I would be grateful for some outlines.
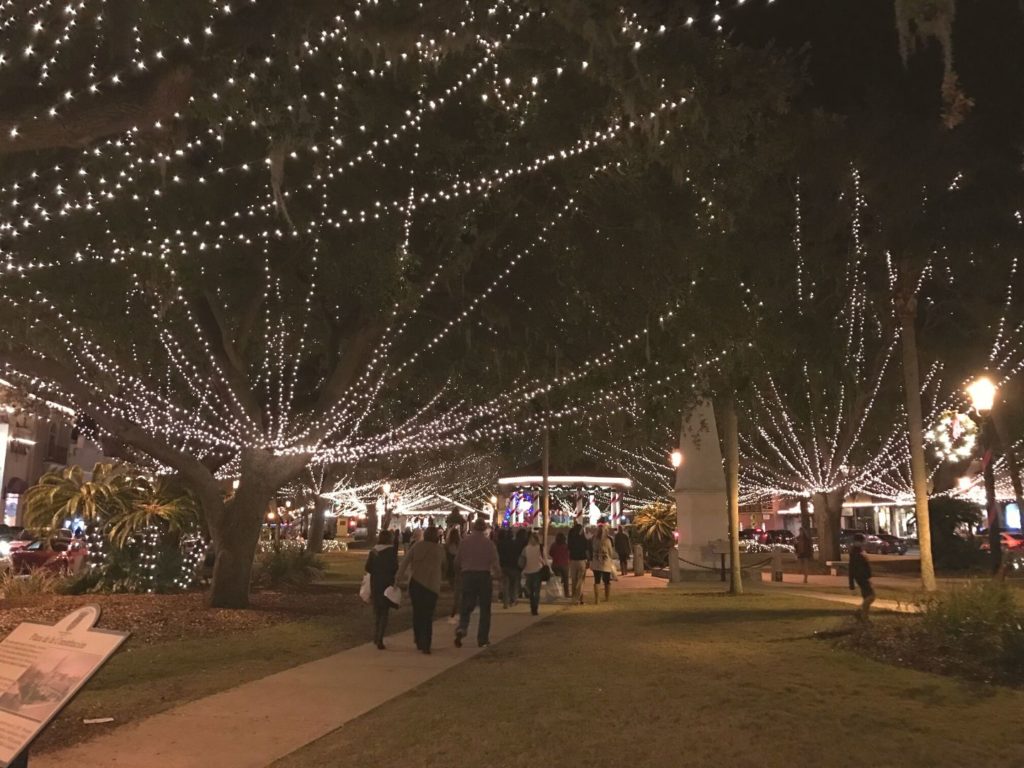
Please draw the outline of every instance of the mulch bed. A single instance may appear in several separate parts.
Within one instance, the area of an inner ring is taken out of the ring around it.
[[[84,604],[98,604],[102,609],[99,627],[132,632],[132,644],[148,644],[241,631],[249,631],[303,618],[338,614],[361,603],[356,595],[332,590],[315,589],[301,592],[262,591],[251,594],[249,610],[212,609],[206,606],[206,594],[201,592],[165,595],[155,594],[96,594],[76,596],[44,595],[14,599],[0,599],[0,637],[6,636],[15,626],[25,621],[51,625],[74,609]]]

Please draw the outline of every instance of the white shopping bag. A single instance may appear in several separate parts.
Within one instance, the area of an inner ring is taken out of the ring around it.
[[[544,590],[545,600],[548,602],[556,602],[564,597],[561,580],[553,577],[545,585]]]
[[[371,587],[370,574],[366,573],[363,577],[359,591],[359,597],[366,603],[370,603],[372,595]]]
[[[402,594],[401,590],[396,586],[390,586],[385,589],[384,594],[385,599],[389,601],[394,608],[398,608],[401,604]]]

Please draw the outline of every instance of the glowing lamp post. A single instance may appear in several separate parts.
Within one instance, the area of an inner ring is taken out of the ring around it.
[[[683,456],[681,450],[675,449],[677,450],[673,450],[670,456],[671,465],[674,469],[678,469],[681,465],[683,461]]]
[[[993,573],[999,573],[1002,565],[1001,537],[999,509],[995,493],[994,460],[993,451],[995,443],[994,425],[991,414],[997,392],[997,386],[987,377],[979,377],[967,387],[966,392],[981,420],[981,446],[983,453],[983,472],[986,500],[987,521]]]

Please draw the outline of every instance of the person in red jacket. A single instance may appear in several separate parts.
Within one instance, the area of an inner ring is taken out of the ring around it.
[[[556,536],[554,543],[549,548],[549,556],[552,573],[560,577],[563,588],[563,596],[567,597],[570,596],[569,587],[569,569],[570,555],[565,534],[560,532]]]

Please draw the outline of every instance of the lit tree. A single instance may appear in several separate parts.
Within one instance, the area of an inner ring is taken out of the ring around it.
[[[4,330],[0,360],[12,379],[34,394],[72,405],[95,422],[107,441],[143,453],[185,479],[201,503],[217,554],[210,600],[216,606],[244,606],[263,512],[276,491],[316,464],[349,464],[456,446],[493,434],[474,426],[536,400],[536,387],[518,385],[501,395],[458,377],[446,358],[518,268],[574,210],[578,192],[614,169],[615,149],[658,148],[686,114],[717,96],[700,92],[700,71],[716,71],[721,46],[695,35],[679,8],[650,15],[644,3],[566,2],[554,10],[501,2],[394,4],[267,0],[239,7],[198,2],[119,6],[118,14],[91,0],[64,7],[26,0],[8,4],[1,39],[9,57],[0,84],[21,105],[3,125],[0,151],[9,155],[0,187]]]

